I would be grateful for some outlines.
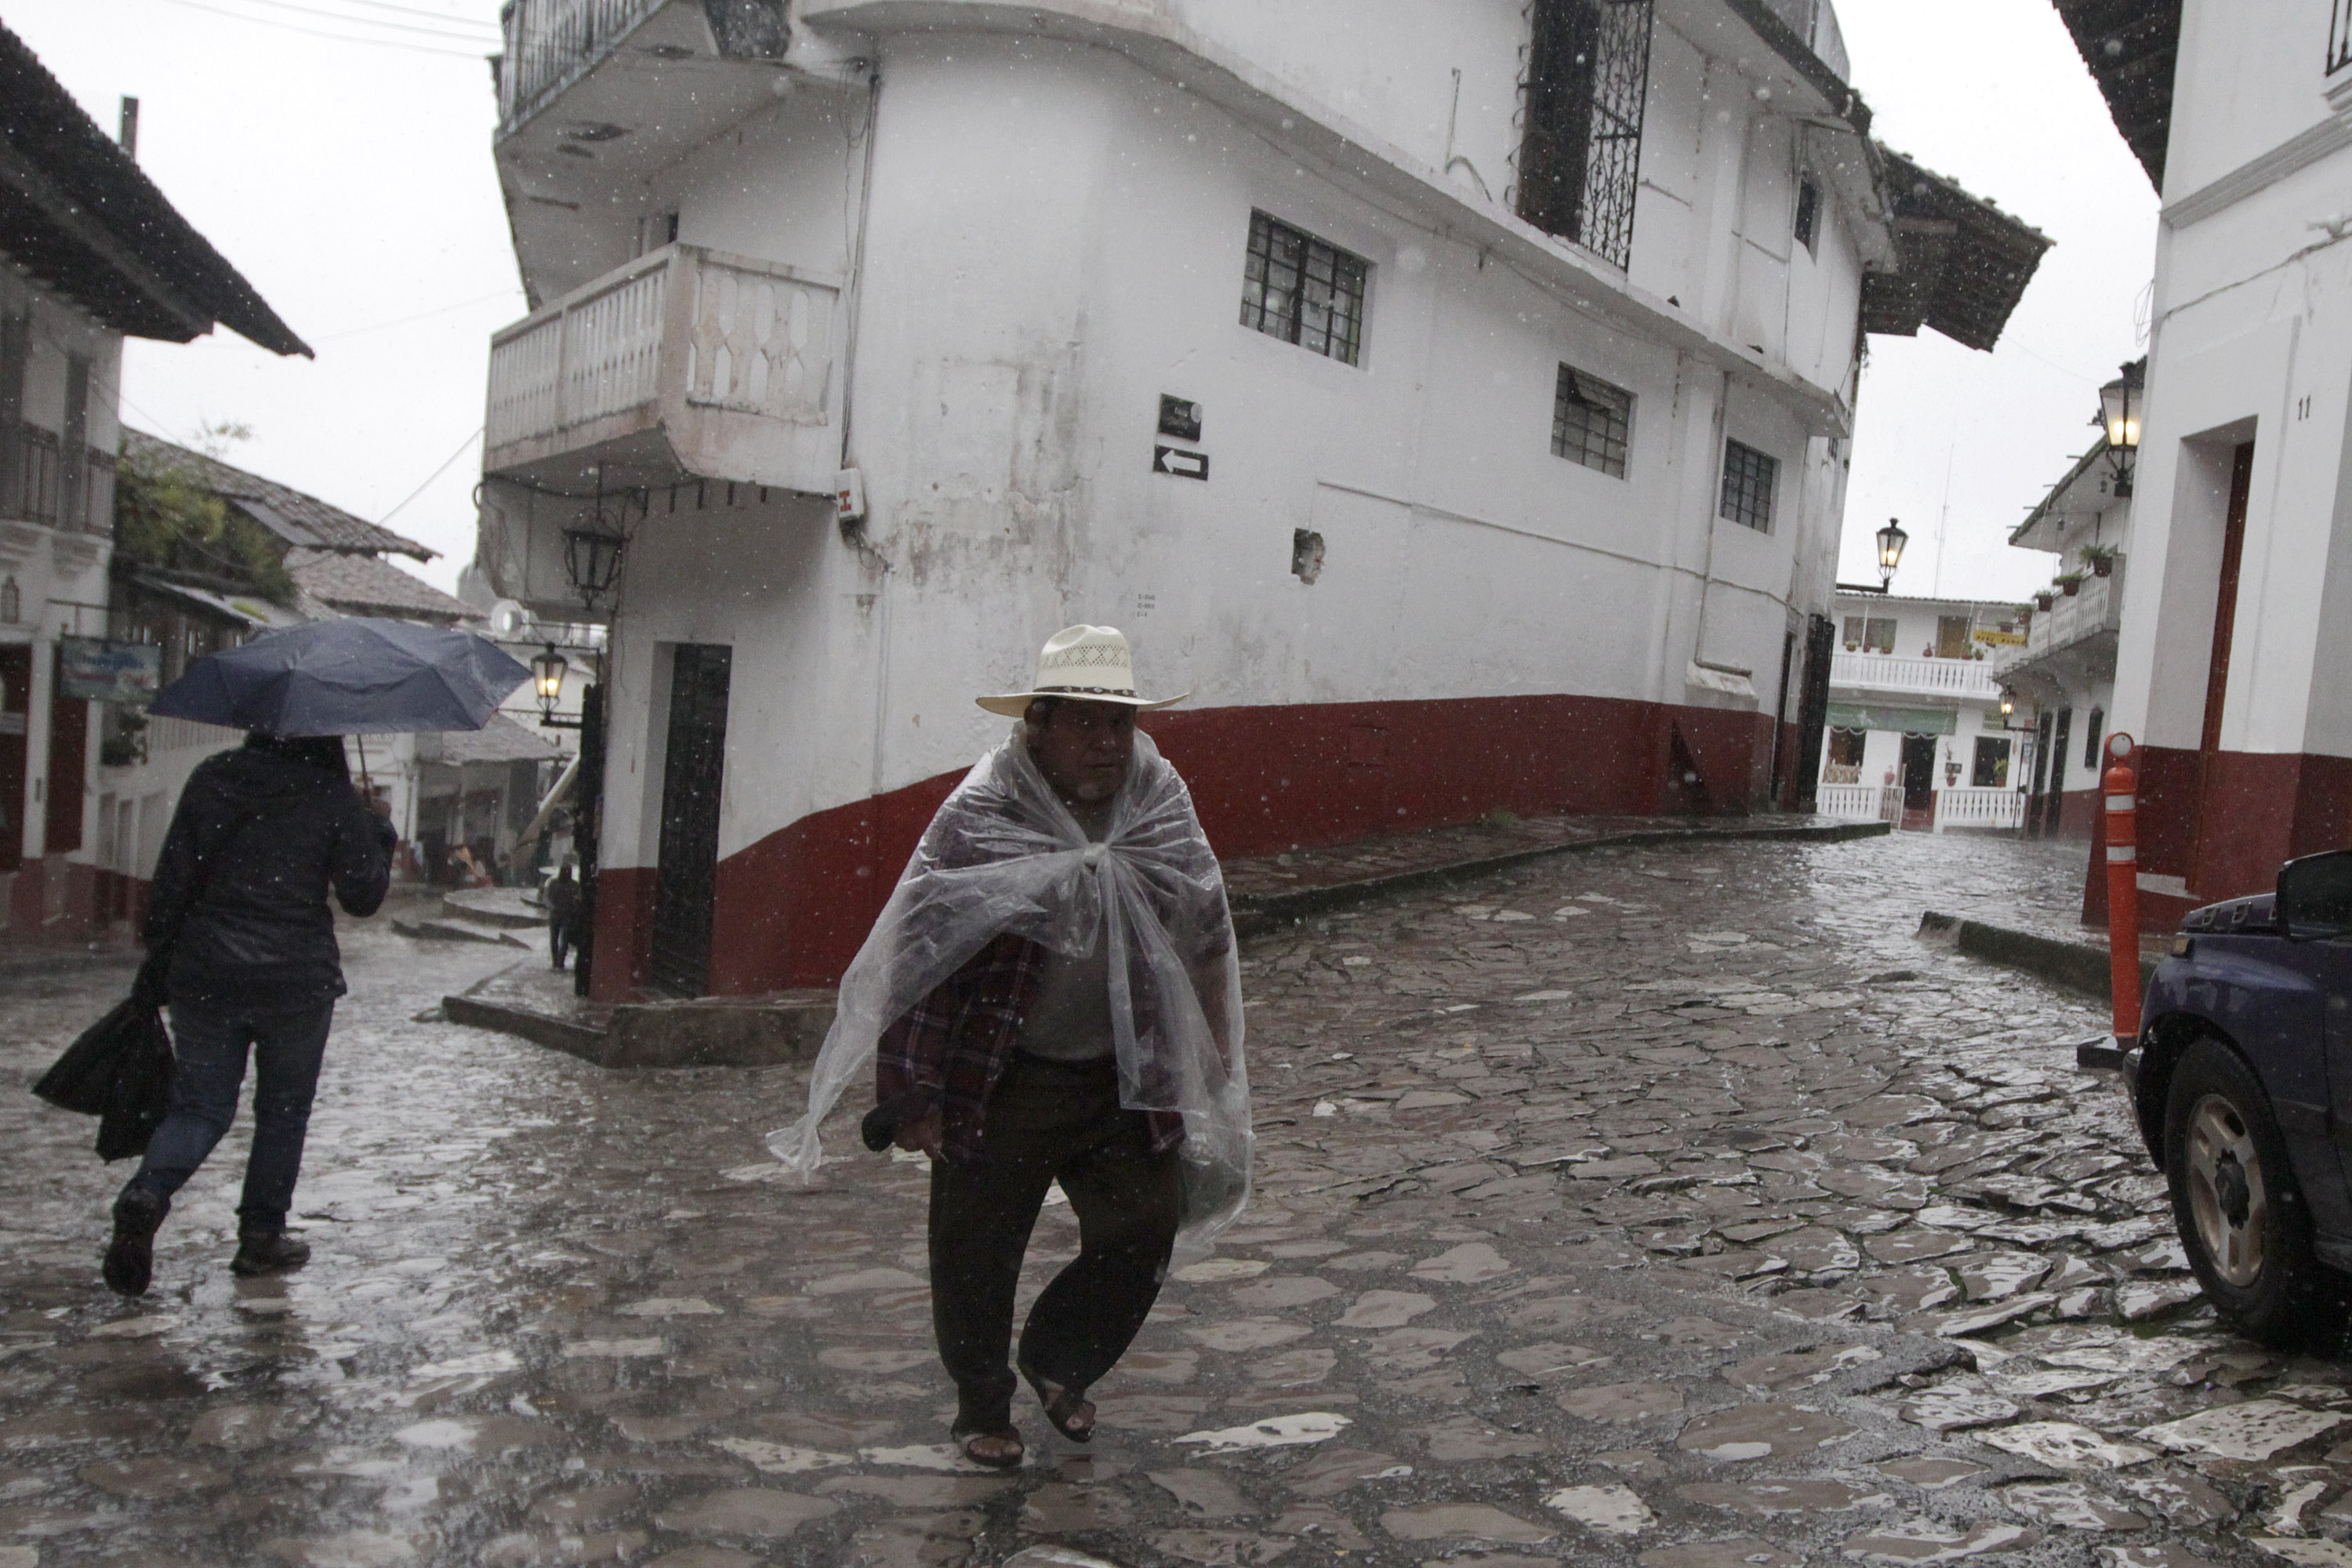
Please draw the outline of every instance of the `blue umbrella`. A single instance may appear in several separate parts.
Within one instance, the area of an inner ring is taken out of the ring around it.
[[[352,617],[310,623],[268,632],[237,647],[203,657],[155,700],[151,713],[287,736],[417,732],[482,729],[505,696],[530,676],[528,668],[488,640],[469,633],[379,618]]]

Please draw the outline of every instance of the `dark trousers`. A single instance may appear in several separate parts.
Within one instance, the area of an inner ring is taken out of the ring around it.
[[[935,1327],[940,1356],[959,1391],[959,1434],[1007,1427],[1017,1379],[1008,1362],[1016,1286],[1027,1244],[1048,1188],[1058,1178],[1080,1225],[1081,1250],[1035,1300],[1022,1332],[1018,1364],[1027,1373],[1069,1388],[1087,1389],[1114,1366],[1145,1321],[1161,1286],[1181,1215],[1180,1151],[1153,1153],[1144,1117],[1119,1107],[1114,1064],[1063,1065],[1019,1056],[1005,1071],[986,1109],[985,1154],[978,1163],[932,1163],[929,1251]]]
[[[552,920],[550,923],[550,940],[552,966],[559,971],[564,968],[572,939],[568,916]]]
[[[299,1174],[309,1120],[334,1006],[332,998],[300,1008],[257,1011],[228,1005],[171,1005],[170,1018],[177,1062],[170,1111],[149,1142],[141,1168],[130,1183],[168,1199],[192,1176],[228,1130],[235,1115],[249,1047],[256,1063],[255,1128],[238,1212],[242,1227],[283,1228]]]

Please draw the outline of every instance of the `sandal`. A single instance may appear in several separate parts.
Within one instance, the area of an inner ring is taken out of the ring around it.
[[[1024,1445],[1017,1429],[1008,1426],[1003,1429],[952,1432],[950,1436],[957,1442],[963,1456],[973,1463],[991,1469],[1012,1469],[1020,1466],[1024,1457]]]
[[[1092,1441],[1097,1408],[1084,1397],[1083,1392],[1059,1385],[1025,1368],[1022,1372],[1039,1398],[1050,1425],[1067,1440],[1081,1444]]]

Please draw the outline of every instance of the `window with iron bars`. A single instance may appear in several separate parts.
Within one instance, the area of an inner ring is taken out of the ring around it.
[[[1654,0],[1528,0],[1529,42],[1524,130],[1517,167],[1517,208],[1520,216],[1546,232],[1578,244],[1622,268],[1630,263]]]
[[[1368,264],[1361,258],[1260,212],[1252,212],[1240,317],[1241,324],[1351,365],[1359,363]]]
[[[1726,442],[1719,508],[1720,517],[1763,532],[1770,532],[1779,460],[1734,439]]]
[[[2352,65],[2352,0],[2332,0],[2330,27],[2325,74],[2331,78]]]
[[[1561,363],[1557,380],[1551,447],[1554,454],[1614,477],[1623,478],[1626,473],[1633,394]]]

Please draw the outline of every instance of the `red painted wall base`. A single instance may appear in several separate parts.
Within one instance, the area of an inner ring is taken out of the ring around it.
[[[2183,878],[2189,892],[2185,899],[2141,889],[2140,902],[2143,930],[2167,930],[2192,907],[2272,889],[2280,863],[2300,856],[2352,845],[2352,759],[2309,753],[2215,752],[2209,761],[2193,750],[2148,746],[2139,749],[2137,826],[2142,874]],[[2106,922],[2103,812],[2095,812],[2092,858],[2084,883],[2084,922],[2103,927]]]
[[[1187,779],[1210,840],[1226,856],[1255,855],[1468,821],[1500,808],[1520,814],[1741,814],[1769,805],[1772,715],[1559,695],[1528,697],[1167,711],[1145,721],[1156,742]],[[718,869],[709,990],[738,994],[835,984],[858,948],[930,816],[963,774],[959,769],[877,797],[814,814],[725,858]],[[593,984],[599,1000],[622,1001],[648,984],[655,874],[649,867],[599,871]]]

